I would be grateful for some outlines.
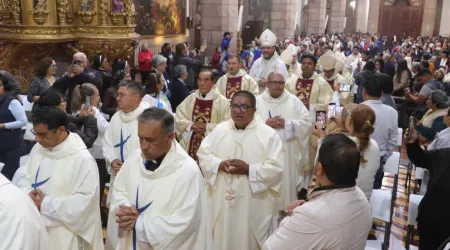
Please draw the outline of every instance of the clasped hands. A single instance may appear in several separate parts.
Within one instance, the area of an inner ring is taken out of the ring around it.
[[[120,229],[125,229],[123,230],[131,231],[133,230],[137,220],[139,216],[139,212],[135,206],[133,206],[119,205],[119,210],[116,214],[116,222],[117,222]]]
[[[198,122],[194,122],[191,127],[191,130],[198,133],[202,133],[206,132],[206,123]]]
[[[285,127],[285,122],[284,118],[278,117],[273,117],[275,118],[270,118],[266,120],[266,125],[267,125],[275,129],[284,129]]]
[[[229,160],[225,160],[220,163],[219,167],[219,171],[221,171],[229,174],[242,175],[248,175],[249,169],[249,165],[243,161],[238,159],[231,159]]]
[[[38,209],[40,212],[41,206],[41,204],[45,197],[45,194],[39,189],[35,189],[37,190],[32,190],[29,194],[30,198],[31,198]]]

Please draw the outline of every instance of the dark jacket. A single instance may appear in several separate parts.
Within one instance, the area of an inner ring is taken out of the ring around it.
[[[204,63],[206,53],[202,53],[200,59],[195,59],[191,58],[188,56],[179,55],[175,55],[174,60],[173,67],[177,66],[179,64],[185,65],[187,67],[188,77],[186,80],[186,86],[191,89],[195,88],[196,84],[195,80],[200,70]]]
[[[169,86],[169,89],[171,93],[171,96],[170,101],[173,112],[175,113],[177,107],[186,97],[190,95],[190,91],[189,90],[183,82],[177,78],[174,78]]]
[[[440,58],[436,60],[435,66],[435,70],[439,70],[440,69],[441,59],[442,58]],[[450,59],[450,58],[447,58],[447,63],[445,65],[448,67],[450,64],[449,65]],[[444,69],[445,71],[445,68]]]
[[[365,70],[357,75],[356,74],[355,80],[355,84],[359,85],[358,86],[358,88],[355,102],[357,103],[361,103],[363,101],[363,97],[362,95],[364,87],[365,82],[368,78],[377,75],[381,75],[376,70],[370,71],[372,70]]]
[[[109,115],[110,116],[109,119],[113,118],[112,117],[116,112],[118,106],[116,96],[117,92],[115,87],[111,87],[107,89],[103,95],[103,101],[101,109],[102,112]]]
[[[97,121],[95,117],[83,117],[75,116],[67,114],[68,120],[68,129],[70,132],[78,134],[80,136],[87,148],[91,148],[98,136],[98,132]]]
[[[160,55],[164,56],[167,60],[167,66],[166,71],[169,76],[169,78],[170,80],[172,76],[172,72],[173,66],[172,68],[173,58],[174,56],[172,52],[166,51],[164,51],[160,53],[162,54]]]
[[[101,69],[96,70],[98,71],[102,79],[102,85],[100,90],[99,88],[99,94],[101,98],[103,98],[103,96],[107,89],[110,87],[112,79],[112,75],[109,71]],[[103,99],[101,99],[102,100],[103,102]]]
[[[388,61],[389,62],[385,62],[384,67],[386,75],[387,74],[393,78],[394,78],[395,74],[395,66],[392,62]]]
[[[78,85],[80,85],[84,83],[91,83],[95,85],[98,89],[101,89],[101,84],[98,80],[94,78],[92,74],[91,74],[86,71],[80,73],[80,74],[73,77],[69,77],[66,75],[56,81],[55,82],[52,87],[53,88],[60,92],[66,98],[67,104],[67,113],[72,113],[71,110],[71,100],[73,89]],[[99,73],[97,72],[100,77],[101,77]]]
[[[406,144],[408,157],[412,163],[419,167],[430,170],[430,177],[427,190],[419,206],[419,211],[417,220],[419,229],[420,243],[419,249],[437,249],[440,244],[450,237],[450,212],[450,184],[450,163],[450,148],[427,151],[423,150],[416,141],[414,144]]]

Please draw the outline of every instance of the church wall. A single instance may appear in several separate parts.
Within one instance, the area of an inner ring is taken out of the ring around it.
[[[372,33],[378,33],[379,25],[380,9],[380,5],[382,0],[370,0],[370,5],[369,10],[370,8],[368,20],[367,32]]]
[[[272,31],[276,34],[279,39],[283,39],[292,37],[294,35],[295,27],[296,10],[297,0],[272,0],[271,7],[271,13],[270,17],[271,27]]]
[[[432,36],[433,34],[434,27],[436,14],[436,10],[437,0],[428,0],[424,1],[424,6],[421,31],[421,35],[424,36]]]
[[[352,33],[356,32],[356,8],[354,8],[350,3],[356,0],[346,0],[346,11],[345,13],[346,19],[344,32],[347,33]]]
[[[321,34],[325,32],[325,28],[326,8],[327,1],[325,0],[309,0],[308,14],[307,21],[306,31],[311,34],[312,33]]]
[[[363,32],[367,32],[368,20],[370,3],[369,0],[358,0],[356,4],[356,31]]]
[[[443,1],[442,14],[442,16],[440,22],[440,28],[439,35],[443,36],[444,37],[450,37],[450,15],[447,13],[450,13],[450,1]]]
[[[346,0],[334,0],[332,1],[331,2],[331,7],[329,20],[328,22],[329,32],[343,32],[344,30],[345,21],[346,7]]]

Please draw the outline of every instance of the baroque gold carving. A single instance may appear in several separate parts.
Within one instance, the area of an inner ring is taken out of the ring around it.
[[[72,55],[77,52],[83,52],[90,58],[96,55],[102,55],[108,57],[110,61],[111,61],[117,58],[124,58],[131,59],[134,54],[134,51],[138,43],[129,39],[124,40],[108,41],[79,41],[73,44],[66,45],[68,55]],[[134,61],[133,59],[129,62]]]
[[[80,11],[77,13],[81,18],[82,22],[85,24],[91,24],[93,20],[93,18],[96,14],[96,12],[94,11]]]
[[[49,14],[49,12],[45,10],[33,10],[35,11],[31,11],[30,15],[31,14],[33,15],[33,19],[37,24],[42,25],[47,21],[47,18]]]
[[[116,25],[120,24],[121,23],[119,22],[124,20],[124,16],[127,15],[123,12],[111,12],[110,15],[111,15],[111,19],[113,24]]]
[[[10,24],[11,16],[11,14],[9,10],[3,12],[1,12],[0,15],[2,19],[4,25],[5,24]]]
[[[13,23],[16,24],[20,24],[20,12],[21,14],[20,5],[20,1],[18,0],[11,0],[11,8]]]
[[[133,11],[133,6],[132,8],[133,2],[132,0],[123,0],[123,4],[124,2],[126,16],[125,17],[125,24],[129,24],[127,25],[133,24],[134,20],[134,17],[135,13]]]
[[[109,0],[99,0],[101,1],[100,4],[100,11],[101,21],[101,25],[107,25],[107,9],[108,3],[107,1]]]
[[[67,23],[67,19],[66,21],[67,15],[67,11],[68,7],[67,0],[57,0],[57,5],[58,19],[58,23],[61,25],[63,25]]]

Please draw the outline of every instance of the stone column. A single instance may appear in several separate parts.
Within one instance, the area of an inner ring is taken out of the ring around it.
[[[358,0],[356,4],[356,31],[365,32],[367,32],[368,20],[370,3],[369,0]]]
[[[209,56],[214,53],[215,47],[220,46],[223,38],[223,33],[227,31],[232,32],[234,36],[231,42],[231,47],[233,52],[236,52],[237,42],[237,31],[238,9],[238,0],[229,0],[225,1],[221,0],[202,0],[202,22],[201,31],[202,39],[206,39],[208,44],[208,48],[207,52]]]
[[[437,0],[426,0],[428,1],[424,1],[424,6],[422,22],[421,33],[422,36],[432,36],[434,28],[436,11]]]
[[[374,33],[378,33],[379,12],[380,10],[380,0],[371,0],[370,3],[370,8],[368,19],[368,23],[367,32]]]
[[[346,0],[334,0],[332,1],[331,2],[331,12],[329,18],[329,31],[332,32],[343,32],[344,30],[345,17],[346,5]]]
[[[312,33],[321,34],[325,32],[326,6],[326,0],[310,0],[308,4],[308,8],[307,29],[307,33],[311,34]]]
[[[270,24],[271,29],[279,39],[291,38],[294,34],[295,28],[296,8],[297,0],[271,0]]]
[[[450,20],[450,15],[446,14],[443,13],[447,13],[450,13],[450,1],[443,1],[443,3],[442,12],[443,14],[440,21],[440,28],[439,35],[440,35],[444,37],[450,37],[450,24],[449,26]]]

